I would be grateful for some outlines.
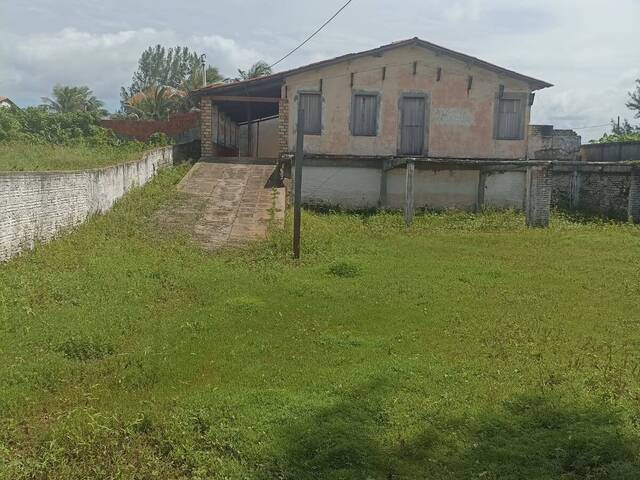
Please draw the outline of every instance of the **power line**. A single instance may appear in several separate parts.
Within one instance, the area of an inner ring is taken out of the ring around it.
[[[354,0],[349,0],[323,24],[315,31],[300,44],[288,53],[283,57],[271,65],[270,64],[270,68],[272,68],[287,58],[294,53],[303,46],[316,35],[336,17]]]
[[[606,123],[608,124],[596,125],[590,126],[578,127],[570,128],[573,130],[581,130],[586,129],[599,128],[609,126],[612,124],[610,123]]]

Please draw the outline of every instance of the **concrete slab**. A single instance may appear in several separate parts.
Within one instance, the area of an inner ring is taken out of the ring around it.
[[[197,163],[187,174],[178,185],[177,189],[183,195],[163,210],[161,221],[168,225],[182,225],[199,244],[208,249],[215,249],[230,245],[240,245],[252,240],[265,237],[270,226],[283,226],[286,201],[285,187],[273,188],[270,181],[275,168],[273,165],[214,163]]]

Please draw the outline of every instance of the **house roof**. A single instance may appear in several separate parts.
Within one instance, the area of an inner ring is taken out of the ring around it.
[[[529,84],[533,91],[553,86],[549,83],[493,64],[472,56],[449,49],[415,37],[410,39],[398,41],[365,51],[348,54],[302,66],[270,75],[237,82],[211,85],[193,91],[192,94],[199,95],[210,93],[229,93],[240,90],[245,91],[268,88],[279,84],[288,76],[366,56],[380,54],[386,51],[408,46],[419,46],[436,52],[488,70],[523,81]]]
[[[15,103],[9,98],[5,96],[0,95],[0,102],[6,101],[7,102],[13,104],[11,105],[15,105]]]

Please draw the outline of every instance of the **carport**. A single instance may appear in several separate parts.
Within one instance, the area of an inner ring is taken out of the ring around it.
[[[244,160],[253,163],[276,163],[281,153],[281,138],[283,134],[286,143],[286,134],[288,111],[286,98],[282,98],[283,74],[276,74],[268,76],[237,82],[212,85],[193,91],[192,95],[199,99],[201,118],[201,155],[203,160],[212,161],[231,160],[240,161]]]

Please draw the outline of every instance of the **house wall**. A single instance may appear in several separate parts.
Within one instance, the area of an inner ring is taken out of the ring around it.
[[[145,154],[140,161],[93,170],[64,172],[0,172],[0,260],[5,260],[26,249],[32,248],[36,242],[46,242],[62,232],[85,221],[91,214],[104,212],[110,209],[117,200],[133,187],[145,184],[161,169],[173,163],[173,147],[164,147]]]
[[[428,94],[428,155],[434,157],[525,158],[527,153],[527,128],[522,140],[494,140],[494,124],[496,101],[500,85],[504,85],[506,93],[530,94],[530,88],[527,83],[418,47],[407,46],[385,52],[378,56],[362,57],[287,77],[281,93],[289,102],[288,147],[290,152],[294,151],[297,119],[297,95],[299,91],[322,91],[322,135],[305,135],[305,152],[319,154],[346,155],[396,155],[398,151],[399,125],[399,99],[402,93],[419,92]],[[353,91],[367,91],[380,93],[380,103],[377,137],[355,137],[350,134],[349,123]],[[525,126],[529,123],[530,109],[527,105],[525,116]],[[473,77],[471,89],[467,93],[469,76]],[[437,69],[441,67],[441,79],[437,79]],[[413,71],[413,62],[417,62],[415,75]]]
[[[247,139],[248,129],[249,127],[245,124],[240,126],[240,140],[239,147],[241,156],[255,158],[257,154],[261,158],[278,158],[279,154],[278,137],[278,118],[270,119],[250,124],[251,132],[251,146],[250,151]]]

